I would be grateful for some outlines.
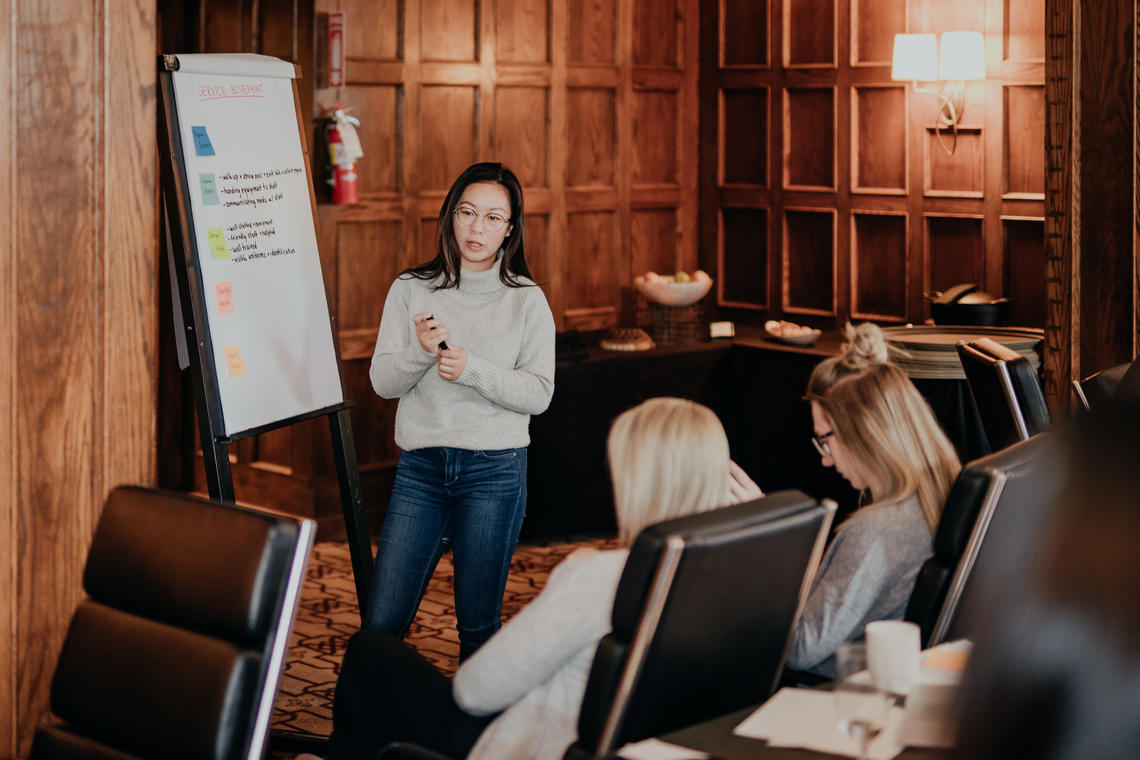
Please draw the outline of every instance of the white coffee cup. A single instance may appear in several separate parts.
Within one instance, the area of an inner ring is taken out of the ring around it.
[[[917,624],[902,621],[889,620],[869,623],[865,628],[866,646],[868,666],[872,680],[878,689],[896,695],[908,695],[917,682],[920,664],[920,630]]]

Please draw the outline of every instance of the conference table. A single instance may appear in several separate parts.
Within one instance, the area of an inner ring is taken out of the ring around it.
[[[707,752],[713,760],[824,760],[838,758],[842,756],[802,749],[770,746],[763,740],[743,737],[733,734],[733,729],[748,717],[757,707],[749,707],[660,737],[662,741]],[[908,748],[896,756],[899,760],[947,760],[951,755],[951,750]],[[622,758],[620,754],[614,758]]]

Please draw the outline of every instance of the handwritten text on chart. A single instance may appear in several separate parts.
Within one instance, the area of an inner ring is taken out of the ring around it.
[[[255,172],[228,172],[219,176],[217,180],[222,198],[222,206],[228,208],[244,206],[254,208],[283,199],[284,195],[278,191],[277,178],[304,173],[303,166],[283,169],[272,169]]]
[[[264,243],[276,236],[276,228],[272,219],[260,219],[256,220],[247,220],[235,223],[225,228],[225,236],[230,245],[230,250],[233,254],[232,259],[236,263],[276,256],[293,254],[297,251],[291,247],[277,247],[266,251],[260,250],[260,243]]]
[[[201,101],[229,98],[264,98],[264,84],[253,84],[208,85],[204,84],[197,85],[197,93]]]

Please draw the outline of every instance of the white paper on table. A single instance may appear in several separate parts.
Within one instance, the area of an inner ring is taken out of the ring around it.
[[[804,748],[822,752],[856,757],[859,753],[859,740],[847,735],[838,728],[835,710],[835,697],[832,692],[810,689],[783,688],[733,730],[735,734],[750,738],[764,739],[772,746]],[[902,709],[891,707],[883,731],[869,744],[868,757],[872,760],[890,760],[900,753],[903,747],[896,739]]]
[[[710,756],[706,753],[690,748],[672,744],[653,738],[627,744],[620,749],[618,754],[627,760],[707,760]]]

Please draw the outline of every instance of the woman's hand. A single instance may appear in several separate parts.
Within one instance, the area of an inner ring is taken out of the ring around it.
[[[759,487],[738,464],[731,460],[729,464],[730,474],[730,492],[732,504],[740,503],[753,500],[765,496]]]
[[[439,376],[444,379],[450,381],[455,381],[460,377],[467,363],[468,357],[468,353],[466,349],[462,348],[449,348],[444,350],[439,351],[438,372]]]
[[[431,313],[424,312],[413,315],[413,322],[415,326],[417,337],[422,348],[426,352],[434,355],[439,353],[439,344],[448,338],[448,331],[441,321],[434,318]]]

